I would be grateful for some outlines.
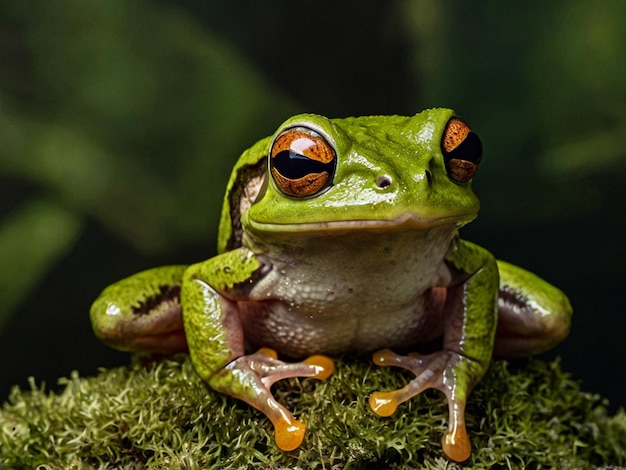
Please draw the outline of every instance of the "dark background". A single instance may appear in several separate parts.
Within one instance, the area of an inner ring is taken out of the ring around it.
[[[551,2],[449,1],[252,1],[224,2],[162,1],[94,2],[41,0],[0,4],[0,396],[4,401],[12,385],[26,386],[30,375],[54,388],[57,378],[77,369],[83,375],[95,374],[98,367],[128,363],[128,356],[108,350],[93,337],[88,317],[90,303],[106,285],[139,270],[166,263],[190,263],[213,256],[221,200],[228,173],[240,152],[271,132],[289,115],[309,111],[333,117],[380,114],[411,114],[430,106],[452,107],[482,138],[486,155],[473,185],[482,202],[481,215],[461,235],[487,248],[498,257],[520,265],[555,283],[569,295],[576,312],[570,337],[547,357],[561,356],[563,368],[582,380],[584,389],[609,397],[613,408],[624,405],[626,334],[624,299],[624,203],[626,123],[626,3],[619,1],[556,0]]]

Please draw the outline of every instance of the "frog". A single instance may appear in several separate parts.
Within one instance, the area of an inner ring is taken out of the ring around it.
[[[159,356],[188,352],[197,374],[214,390],[250,404],[271,420],[276,445],[286,453],[302,446],[307,425],[273,397],[271,386],[286,378],[328,379],[336,369],[333,357],[369,355],[377,366],[404,368],[415,376],[400,390],[374,390],[368,399],[371,410],[382,418],[393,415],[406,401],[428,389],[440,390],[448,400],[448,425],[440,444],[450,460],[461,462],[471,457],[471,445],[464,416],[468,397],[485,374],[493,357],[513,358],[539,354],[552,348],[568,335],[573,310],[565,293],[527,270],[497,259],[487,250],[460,237],[459,230],[477,217],[480,203],[471,186],[483,156],[483,145],[477,134],[449,108],[433,108],[408,116],[368,116],[331,119],[317,114],[300,114],[287,119],[272,135],[257,142],[240,156],[228,181],[219,225],[217,255],[195,264],[157,267],[136,274],[108,286],[92,305],[90,316],[95,334],[104,343],[119,350]],[[423,345],[436,345],[422,353]]]

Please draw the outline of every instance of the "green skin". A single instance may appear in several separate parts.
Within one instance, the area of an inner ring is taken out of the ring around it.
[[[458,237],[458,229],[475,218],[480,204],[471,189],[471,181],[457,181],[446,162],[442,140],[454,111],[434,108],[411,117],[389,116],[331,119],[315,115],[298,115],[286,121],[275,133],[244,152],[234,168],[226,192],[219,233],[218,255],[195,265],[160,267],[137,274],[108,287],[92,306],[91,318],[96,334],[108,345],[123,350],[165,355],[188,350],[197,372],[212,388],[245,401],[267,415],[274,424],[277,446],[288,451],[301,445],[306,427],[272,398],[271,384],[286,377],[315,377],[323,380],[333,372],[333,362],[324,355],[373,352],[376,365],[407,368],[417,376],[404,389],[372,393],[370,407],[381,416],[391,415],[401,403],[429,387],[441,390],[449,400],[450,424],[442,442],[444,451],[452,460],[463,461],[470,456],[470,445],[463,414],[469,392],[484,374],[493,355],[513,357],[540,353],[554,346],[567,335],[572,311],[568,299],[556,288],[521,268],[496,260],[489,252]],[[321,190],[301,196],[288,193],[272,171],[268,155],[280,136],[296,128],[310,129],[334,151],[334,169]],[[441,339],[442,349],[431,354],[399,356],[384,348],[409,348]],[[282,362],[273,350],[284,356],[306,358],[303,362]]]

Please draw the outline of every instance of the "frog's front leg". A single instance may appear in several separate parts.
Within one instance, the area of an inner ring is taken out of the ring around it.
[[[213,389],[242,400],[264,413],[274,425],[276,443],[283,450],[293,450],[300,445],[304,437],[306,426],[295,418],[289,411],[275,400],[270,390],[271,385],[281,379],[292,377],[312,377],[324,380],[334,371],[333,361],[323,356],[312,356],[299,363],[286,363],[278,360],[275,351],[264,349],[245,356],[243,328],[239,314],[238,301],[246,301],[247,294],[254,285],[254,280],[263,276],[264,266],[253,253],[243,247],[190,267],[185,273],[182,286],[181,297],[185,329],[191,357],[197,372]]]
[[[390,416],[401,403],[429,388],[439,389],[447,396],[449,410],[448,430],[442,440],[443,451],[454,461],[464,461],[470,456],[471,447],[465,424],[465,408],[469,392],[487,370],[492,354],[497,315],[498,272],[495,260],[486,250],[467,242],[460,240],[453,244],[446,258],[453,276],[452,284],[447,288],[443,307],[445,327],[443,350],[427,355],[411,354],[407,356],[399,356],[388,350],[376,352],[373,358],[376,365],[401,367],[412,371],[417,377],[402,389],[389,392],[377,392],[372,394],[369,401],[373,411],[382,416]]]

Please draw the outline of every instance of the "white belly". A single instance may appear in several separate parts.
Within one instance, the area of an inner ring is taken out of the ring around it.
[[[446,285],[449,280],[449,273],[442,261],[456,232],[456,228],[444,227],[422,232],[415,231],[383,232],[354,232],[338,235],[289,237],[289,245],[282,244],[259,256],[273,267],[270,273],[256,284],[250,293],[250,300],[238,302],[246,340],[257,346],[270,346],[287,355],[298,356],[317,353],[336,354],[346,352],[364,352],[386,347],[404,346],[434,339],[442,332],[442,289],[433,291],[433,287]]]

